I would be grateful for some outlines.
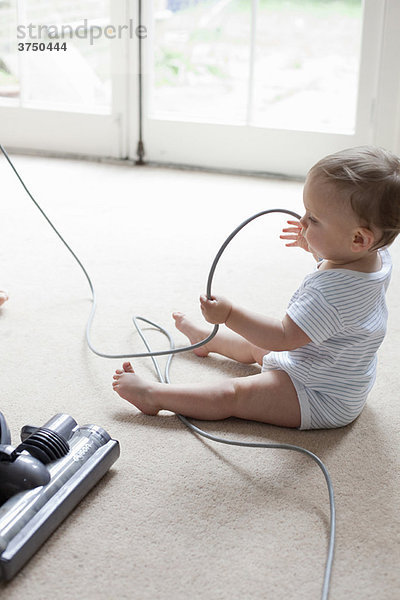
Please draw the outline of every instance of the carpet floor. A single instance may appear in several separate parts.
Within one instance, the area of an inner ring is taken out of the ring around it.
[[[122,360],[100,358],[87,349],[85,327],[91,304],[90,291],[83,273],[25,193],[6,162],[1,157],[0,248],[0,288],[9,291],[10,300],[0,311],[1,393],[0,409],[6,416],[15,446],[24,424],[42,425],[58,411],[72,415],[80,425],[91,423],[104,427],[121,445],[121,457],[11,582],[0,584],[0,596],[8,600],[80,597],[84,600],[132,599],[145,600],[227,599],[311,600],[320,598],[329,532],[329,501],[324,477],[315,463],[301,454],[279,450],[247,449],[219,445],[190,433],[173,414],[163,410],[157,417],[146,416],[116,395],[111,386],[113,373]],[[84,264],[96,287],[98,307],[92,330],[93,343],[101,352],[114,354],[143,352],[143,344],[132,326],[131,315],[142,315],[161,324],[174,334],[176,344],[184,344],[184,337],[174,329],[171,312],[179,309],[201,324],[198,297],[205,289],[209,267],[224,238],[244,219],[262,209],[280,207],[302,212],[302,183],[148,167],[144,168],[17,155],[12,158],[30,190]],[[331,600],[395,600],[400,590],[399,490],[400,378],[400,244],[396,241],[391,250],[394,263],[392,282],[388,292],[389,328],[379,354],[378,378],[362,414],[352,425],[341,429],[302,432],[234,419],[197,423],[211,433],[243,441],[298,444],[317,454],[328,467],[336,493],[337,537],[330,596]],[[260,312],[282,317],[291,294],[314,267],[313,257],[298,249],[286,248],[278,236],[286,217],[275,215],[259,219],[238,235],[221,260],[215,276],[214,290]],[[260,369],[214,356],[201,359],[188,352],[173,359],[171,373],[172,382],[207,382],[257,373]],[[132,361],[137,371],[151,380],[156,378],[151,362],[144,358]],[[165,347],[165,340],[152,329],[148,335],[155,350]]]

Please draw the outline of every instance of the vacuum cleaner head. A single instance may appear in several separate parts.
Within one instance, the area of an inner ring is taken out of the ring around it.
[[[21,431],[21,444],[15,448],[11,444],[11,436],[4,417],[0,412],[0,579],[9,580],[18,572],[69,513],[108,470],[120,455],[119,442],[112,439],[103,428],[93,425],[79,426],[71,416],[63,414],[57,414],[42,427],[24,426]]]

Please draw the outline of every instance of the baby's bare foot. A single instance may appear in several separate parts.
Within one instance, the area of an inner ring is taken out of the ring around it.
[[[114,380],[112,384],[113,388],[122,398],[127,400],[145,414],[154,416],[159,412],[160,408],[156,406],[152,398],[151,388],[152,384],[139,377],[134,371],[131,364],[128,362],[123,364],[123,370],[117,369],[113,377]]]
[[[0,306],[2,306],[8,299],[8,294],[4,291],[0,291]]]
[[[194,344],[206,338],[210,335],[210,332],[196,325],[189,320],[186,315],[180,312],[174,312],[172,316],[174,317],[175,323],[177,329],[187,336],[191,344]],[[210,349],[208,344],[207,344],[194,350],[194,353],[199,356],[204,357],[208,356]]]

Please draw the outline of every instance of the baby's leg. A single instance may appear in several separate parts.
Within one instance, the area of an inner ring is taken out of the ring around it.
[[[124,363],[124,371],[117,370],[114,376],[113,388],[123,398],[127,400],[146,414],[155,415],[161,410],[168,410],[188,417],[205,420],[217,420],[234,417],[288,427],[300,427],[300,407],[295,389],[289,377],[285,372],[277,370],[269,371],[248,377],[228,379],[218,382],[194,385],[180,384],[172,385],[146,381],[136,375],[129,363]]]
[[[210,352],[214,352],[243,363],[250,364],[257,362],[258,364],[262,365],[263,356],[267,354],[268,350],[263,349],[252,344],[242,337],[234,333],[220,328],[216,335],[210,342],[194,351],[198,356],[207,356]],[[172,314],[177,328],[189,338],[191,344],[196,343],[206,338],[210,333],[209,329],[198,326],[192,322],[182,313],[177,312]]]

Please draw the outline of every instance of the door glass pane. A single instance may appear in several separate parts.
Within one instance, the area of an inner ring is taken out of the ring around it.
[[[150,114],[154,117],[225,122],[244,122],[246,117],[248,86],[249,46],[251,15],[243,0],[153,0],[154,20],[154,79],[152,88]]]
[[[0,99],[11,96],[18,99],[19,105],[63,109],[92,110],[98,108],[109,112],[111,105],[110,32],[110,0],[0,0]]]
[[[352,133],[355,128],[363,10],[361,0],[259,0],[257,15],[257,25],[254,94],[252,125],[282,128]]]
[[[150,117],[251,125],[265,127],[351,133],[355,128],[363,14],[362,0],[153,0],[154,20],[153,53],[153,74]],[[252,29],[252,18],[256,25]]]

